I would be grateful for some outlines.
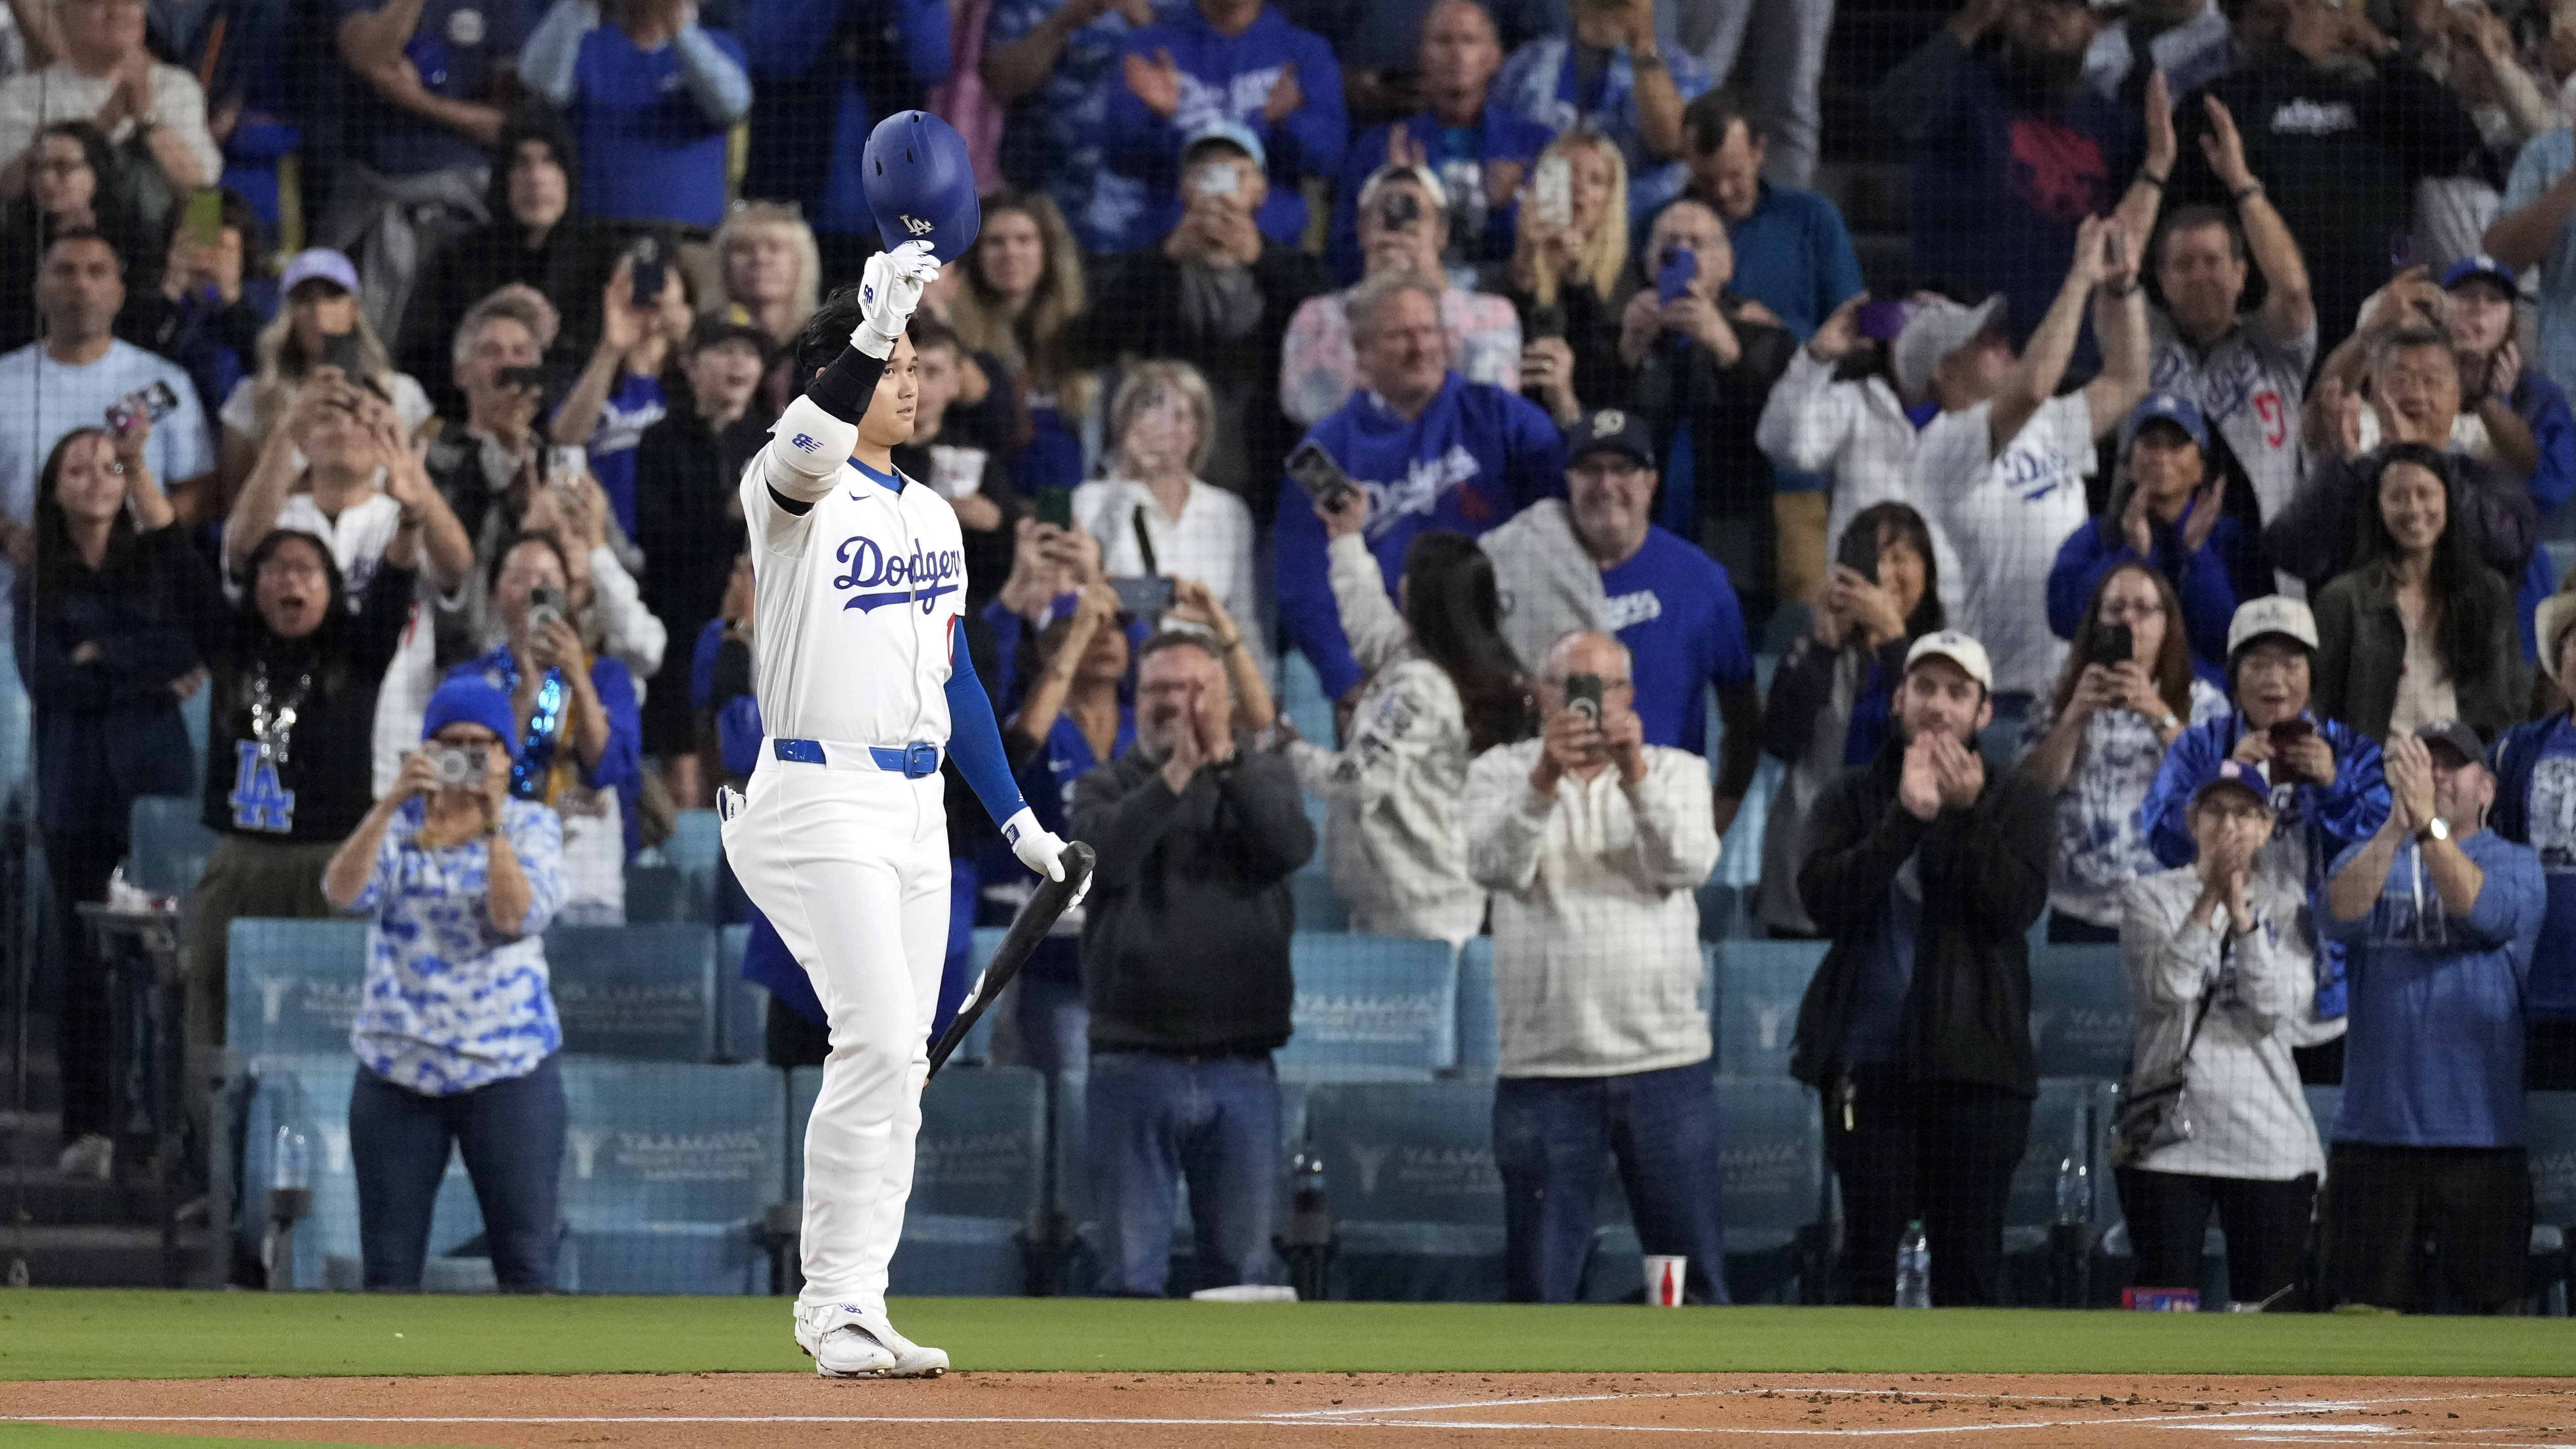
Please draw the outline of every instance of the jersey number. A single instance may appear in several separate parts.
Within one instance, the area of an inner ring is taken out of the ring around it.
[[[290,833],[296,792],[283,788],[273,761],[262,759],[257,741],[237,741],[238,764],[235,785],[227,800],[233,811],[233,825],[239,830]]]
[[[2266,444],[2275,448],[2281,447],[2287,438],[2285,411],[2283,401],[2277,392],[2266,390],[2254,399],[2255,408],[2263,424]]]

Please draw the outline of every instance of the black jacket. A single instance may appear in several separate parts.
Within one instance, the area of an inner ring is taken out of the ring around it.
[[[1086,774],[1077,787],[1071,823],[1075,837],[1093,845],[1098,857],[1082,940],[1082,969],[1093,1051],[1146,1050],[1182,1053],[1268,1052],[1291,1035],[1293,902],[1285,879],[1312,855],[1317,842],[1292,767],[1283,756],[1253,752],[1246,741],[1224,769],[1202,769],[1178,796],[1161,779],[1159,762],[1140,750]]]
[[[14,597],[15,662],[33,707],[32,764],[39,827],[49,831],[86,831],[123,838],[131,802],[138,796],[185,796],[194,781],[194,761],[173,684],[199,662],[187,621],[208,577],[182,526],[174,524],[124,539],[96,571],[67,549],[62,560],[42,559],[17,574]],[[74,661],[83,644],[95,646],[94,656]],[[55,573],[47,588],[36,587],[47,568]]]
[[[1801,896],[1811,919],[1840,926],[1800,1006],[1790,1065],[1792,1076],[1821,1089],[1837,1072],[1854,986],[1885,922],[1885,904],[1900,866],[1920,848],[1922,915],[1900,1049],[1905,1070],[1916,1081],[1969,1081],[2036,1096],[2036,1063],[2029,1031],[2030,985],[2026,932],[2046,906],[2056,831],[2053,799],[2022,772],[1988,772],[1986,788],[1972,808],[1944,810],[1928,825],[1904,809],[1897,797],[1905,747],[1893,733],[1872,762],[1845,772],[1820,797],[1810,824],[1811,853],[1798,874]]]

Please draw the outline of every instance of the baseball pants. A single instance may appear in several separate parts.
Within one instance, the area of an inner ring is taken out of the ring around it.
[[[745,806],[723,829],[725,852],[746,891],[808,974],[829,1021],[829,1053],[807,1133],[802,1228],[803,1289],[798,1311],[836,1304],[880,1314],[911,1183],[931,1027],[947,951],[952,885],[940,775],[911,779],[876,768],[865,750],[827,745],[829,765],[783,762],[765,749],[745,791]]]

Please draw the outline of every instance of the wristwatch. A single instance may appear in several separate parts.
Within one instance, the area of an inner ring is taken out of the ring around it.
[[[2437,841],[2448,842],[2451,838],[2451,829],[2449,823],[2441,817],[2432,817],[2415,835],[2417,842]]]

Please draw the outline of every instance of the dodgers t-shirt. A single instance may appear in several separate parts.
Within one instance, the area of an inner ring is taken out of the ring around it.
[[[533,0],[427,0],[404,50],[428,93],[455,102],[496,103],[495,68],[515,61],[543,8]],[[488,165],[489,150],[456,131],[382,100],[364,82],[356,82],[361,122],[350,130],[373,167],[388,176],[407,177],[440,170]],[[377,0],[342,0],[336,10],[341,19],[382,9]]]
[[[1679,537],[1660,528],[1649,528],[1644,544],[1629,560],[1603,573],[1604,625],[1632,652],[1635,687],[1634,707],[1642,718],[1644,743],[1708,753],[1707,686],[1725,687],[1754,679],[1754,664],[1739,602],[1724,567]]]
[[[2526,826],[2529,843],[2539,856],[2546,887],[2545,914],[2528,984],[2527,1012],[2535,1018],[2576,1018],[2576,728],[2563,713],[2543,736],[2526,797]]]
[[[614,389],[605,400],[585,447],[592,474],[598,479],[623,530],[631,540],[638,531],[636,494],[637,452],[644,430],[668,414],[664,391],[658,378],[621,372]]]
[[[2068,648],[2048,627],[2046,585],[2059,545],[2089,517],[2084,480],[2096,469],[2093,421],[2081,391],[2044,402],[1999,454],[1990,439],[1991,401],[1941,415],[1922,431],[1914,468],[1914,497],[1925,502],[1962,559],[1971,563],[1954,626],[1976,638],[1990,654],[1996,693],[2044,694],[2052,689]]]
[[[651,52],[642,51],[614,24],[603,24],[582,37],[576,68],[575,100],[571,108],[582,164],[580,204],[585,215],[614,220],[671,220],[712,229],[724,219],[727,130],[709,121],[687,89],[676,42],[667,42]],[[745,53],[731,34],[709,28],[704,35],[738,66],[745,65]]]

